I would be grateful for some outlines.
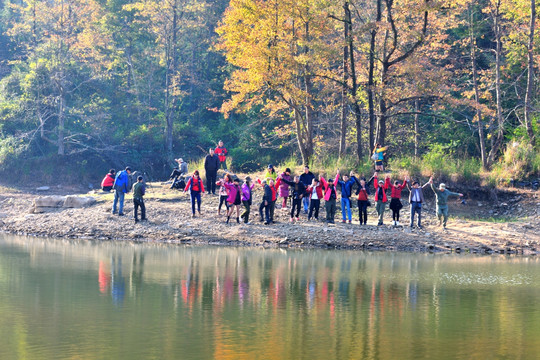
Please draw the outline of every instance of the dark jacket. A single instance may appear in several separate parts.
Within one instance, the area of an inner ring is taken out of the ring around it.
[[[219,157],[215,154],[213,155],[207,155],[205,158],[204,167],[206,172],[216,172],[219,168],[220,162]]]
[[[302,173],[299,178],[301,183],[302,183],[307,187],[311,185],[313,180],[315,177],[313,173],[311,172],[306,173]]]
[[[300,180],[297,184],[293,181],[285,180],[286,179],[281,179],[282,182],[284,182],[290,186],[293,192],[293,199],[300,199],[306,192],[306,187]]]
[[[134,188],[133,198],[136,199],[142,199],[145,194],[145,186],[142,182],[138,182],[134,185],[133,190]]]
[[[269,204],[270,202],[271,204],[273,195],[271,187],[268,184],[264,185],[264,190],[263,201],[267,201]]]

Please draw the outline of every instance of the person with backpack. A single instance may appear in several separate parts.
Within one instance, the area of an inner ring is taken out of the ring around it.
[[[227,168],[226,160],[228,153],[227,149],[224,146],[223,140],[219,140],[218,145],[215,149],[214,151],[217,156],[218,156],[219,160],[219,168],[223,168],[226,171],[228,171]]]
[[[316,178],[314,178],[311,185],[306,189],[307,196],[310,198],[310,202],[308,216],[308,220],[309,222],[313,216],[318,222],[318,220],[321,199],[323,199],[323,187],[321,182]]]
[[[335,223],[336,202],[337,196],[337,190],[335,184],[340,179],[338,174],[335,179],[330,179],[326,181],[323,176],[320,176],[320,181],[322,182],[324,190],[324,196],[326,211],[326,219],[328,223],[333,224]]]
[[[370,204],[369,197],[370,193],[369,189],[369,185],[374,178],[373,177],[367,182],[364,176],[358,181],[355,177],[358,186],[357,193],[357,203],[359,211],[359,221],[360,225],[367,225],[367,208]]]
[[[239,180],[236,176],[232,183],[226,182],[223,184],[227,189],[229,195],[228,196],[227,201],[229,204],[226,223],[229,224],[230,218],[234,210],[236,209],[236,219],[237,223],[240,223],[239,216],[240,218],[240,206],[242,203],[242,192],[241,188],[239,184]]]
[[[393,185],[390,185],[391,190],[391,194],[390,209],[392,210],[393,226],[399,226],[400,211],[403,207],[401,200],[401,194],[402,190],[406,187],[408,182],[408,177],[401,184],[396,180]]]
[[[382,179],[378,181],[378,174],[377,171],[374,175],[375,199],[376,206],[376,210],[378,214],[378,226],[383,226],[383,218],[386,204],[388,200],[387,198],[386,191],[390,186],[390,179],[388,174],[384,182]]]
[[[448,217],[448,204],[447,200],[449,196],[456,196],[463,197],[463,194],[459,193],[452,192],[446,189],[446,185],[443,183],[440,184],[438,189],[435,188],[433,184],[433,178],[430,176],[429,183],[436,197],[436,208],[437,216],[439,220],[439,226],[443,226],[444,229],[446,229]]]
[[[252,192],[254,185],[251,181],[251,179],[248,175],[245,179],[244,183],[242,186],[242,202],[244,206],[245,210],[244,211],[241,215],[240,217],[241,217],[245,224],[249,224],[250,206],[251,208],[252,202]]]
[[[422,186],[420,186],[418,181],[412,181],[412,187],[408,190],[410,190],[409,196],[410,210],[410,222],[409,224],[412,229],[414,224],[415,214],[418,214],[417,226],[420,230],[422,228],[421,221],[421,216],[422,204],[425,202],[423,192],[423,188],[427,186],[429,182]]]
[[[113,186],[114,190],[115,190],[112,210],[112,214],[117,214],[117,205],[119,202],[118,216],[124,216],[123,210],[124,206],[124,200],[125,194],[130,191],[130,182],[131,168],[127,166],[125,169],[117,173],[115,179]]]
[[[341,200],[342,222],[346,224],[347,218],[349,223],[353,222],[352,221],[352,217],[351,206],[350,198],[352,194],[352,187],[357,181],[351,170],[350,177],[346,175],[343,175],[343,180],[340,180],[340,173],[338,169],[336,177],[338,180],[336,186],[339,185],[341,189]]]
[[[220,164],[219,157],[214,153],[214,149],[209,148],[209,154],[205,158],[204,166],[205,170],[206,179],[207,185],[207,190],[209,194],[216,195],[216,188],[217,174]]]
[[[306,187],[300,180],[299,176],[295,176],[293,181],[289,181],[283,178],[277,180],[284,182],[290,186],[292,190],[292,204],[290,216],[291,216],[290,220],[292,224],[295,220],[299,222],[299,217],[300,209],[302,205],[302,199],[306,191]]]
[[[102,179],[101,186],[102,190],[106,192],[110,192],[113,188],[116,174],[116,172],[114,169],[110,169],[109,173]]]
[[[201,214],[201,196],[204,192],[204,188],[203,183],[198,170],[195,170],[192,176],[189,180],[184,190],[185,192],[189,191],[191,202],[192,213],[192,217],[195,218],[195,202],[197,202],[197,209],[200,216]]]
[[[312,182],[315,177],[313,173],[309,170],[309,166],[305,164],[304,171],[305,172],[300,175],[300,180],[304,185],[306,189],[313,184],[312,183]],[[306,215],[308,212],[310,201],[310,196],[304,196],[302,201],[303,205],[303,210]]]
[[[143,182],[143,176],[137,176],[137,183],[134,185],[133,190],[134,215],[135,224],[139,221],[138,218],[138,209],[140,206],[141,212],[141,221],[147,221],[146,214],[146,210],[143,197],[145,194],[145,185]]]

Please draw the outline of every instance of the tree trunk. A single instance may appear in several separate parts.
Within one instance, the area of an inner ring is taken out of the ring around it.
[[[374,136],[375,130],[375,116],[374,93],[374,78],[375,56],[375,48],[376,44],[377,28],[378,24],[381,20],[382,16],[382,7],[381,0],[377,0],[376,23],[370,32],[370,46],[369,55],[368,78],[368,85],[367,90],[368,94],[368,103],[369,125],[369,149],[373,148],[375,144]]]
[[[349,5],[348,0],[345,0],[343,5],[344,9],[344,15],[345,19],[344,26],[344,36],[343,59],[343,72],[342,101],[342,108],[340,130],[339,157],[345,156],[346,146],[347,119],[348,115],[348,104],[349,106],[348,95],[349,90],[348,87],[348,80],[349,70],[348,72],[349,54],[348,55],[350,39],[349,36],[349,21],[350,12],[348,7]]]
[[[526,128],[529,139],[529,143],[533,146],[535,145],[535,140],[531,117],[530,113],[531,109],[531,98],[533,95],[534,73],[534,55],[533,57],[534,43],[535,23],[536,15],[535,0],[531,0],[531,4],[530,6],[531,10],[529,31],[528,48],[528,61],[527,66],[528,70],[527,85],[525,98],[524,111],[524,115]]]
[[[484,130],[484,126],[482,120],[482,114],[479,101],[480,95],[479,96],[478,77],[476,59],[476,44],[474,30],[474,16],[472,11],[469,6],[469,34],[471,50],[471,60],[473,79],[473,85],[475,97],[476,117],[478,123],[479,141],[481,156],[482,165],[484,169],[488,168],[486,153],[485,139]]]
[[[495,69],[496,77],[495,81],[496,101],[497,134],[495,140],[488,156],[487,165],[489,167],[493,164],[502,144],[504,133],[504,120],[502,112],[501,97],[501,55],[502,51],[501,30],[500,20],[501,16],[500,11],[501,0],[498,0],[496,4],[494,19],[494,27],[496,43],[496,52]]]
[[[177,84],[175,79],[177,75],[177,42],[178,20],[177,1],[175,1],[172,7],[172,39],[170,45],[169,62],[167,72],[167,83],[166,116],[166,146],[169,157],[172,158],[173,146],[173,128],[174,118],[173,114],[175,102],[174,90]],[[171,95],[170,86],[173,90]]]
[[[419,153],[419,107],[418,100],[415,100],[414,107],[415,112],[414,119],[414,155],[415,159],[418,159]]]

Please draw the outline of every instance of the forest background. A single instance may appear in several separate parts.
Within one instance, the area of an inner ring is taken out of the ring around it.
[[[199,164],[208,149],[222,139],[229,150],[231,170],[248,172],[263,169],[268,163],[290,165],[309,163],[319,170],[333,171],[337,166],[368,173],[374,143],[389,145],[388,160],[393,171],[457,180],[475,180],[492,185],[507,183],[511,178],[540,177],[539,132],[539,83],[540,35],[536,0],[143,0],[0,0],[0,171],[5,180],[19,183],[33,180],[37,182],[99,181],[110,168],[120,169],[128,165],[148,173],[151,179],[166,179],[177,156]]]

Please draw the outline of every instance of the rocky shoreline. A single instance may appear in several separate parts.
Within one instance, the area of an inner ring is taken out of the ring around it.
[[[96,203],[87,207],[77,208],[65,207],[39,213],[32,213],[36,198],[43,194],[27,190],[16,190],[3,188],[0,192],[0,231],[13,234],[60,238],[112,241],[157,242],[179,244],[298,248],[352,249],[374,251],[430,252],[442,253],[509,254],[535,255],[540,253],[540,203],[537,193],[524,191],[510,194],[506,203],[488,204],[485,199],[469,201],[466,207],[457,202],[450,204],[450,213],[460,217],[491,218],[496,207],[498,213],[509,213],[500,207],[511,203],[514,210],[519,207],[519,217],[507,222],[498,222],[495,217],[490,221],[451,219],[447,230],[438,227],[433,204],[428,201],[423,212],[423,229],[412,229],[407,226],[391,227],[391,212],[387,211],[384,226],[376,226],[375,207],[369,208],[368,225],[359,226],[356,209],[352,224],[329,225],[324,222],[308,221],[304,214],[296,224],[289,223],[289,213],[276,208],[276,225],[263,225],[258,218],[258,201],[261,190],[257,189],[252,209],[251,224],[225,224],[225,217],[217,215],[218,196],[207,195],[203,197],[202,217],[191,218],[189,195],[168,188],[168,184],[152,183],[145,199],[149,221],[135,224],[132,217],[132,205],[131,194],[126,196],[125,217],[110,214],[112,195],[96,191],[83,195],[95,197]],[[50,195],[74,194],[71,189],[54,189]],[[401,223],[407,224],[409,215],[405,200]],[[339,210],[335,220],[341,220]],[[324,218],[324,209],[319,217]]]

